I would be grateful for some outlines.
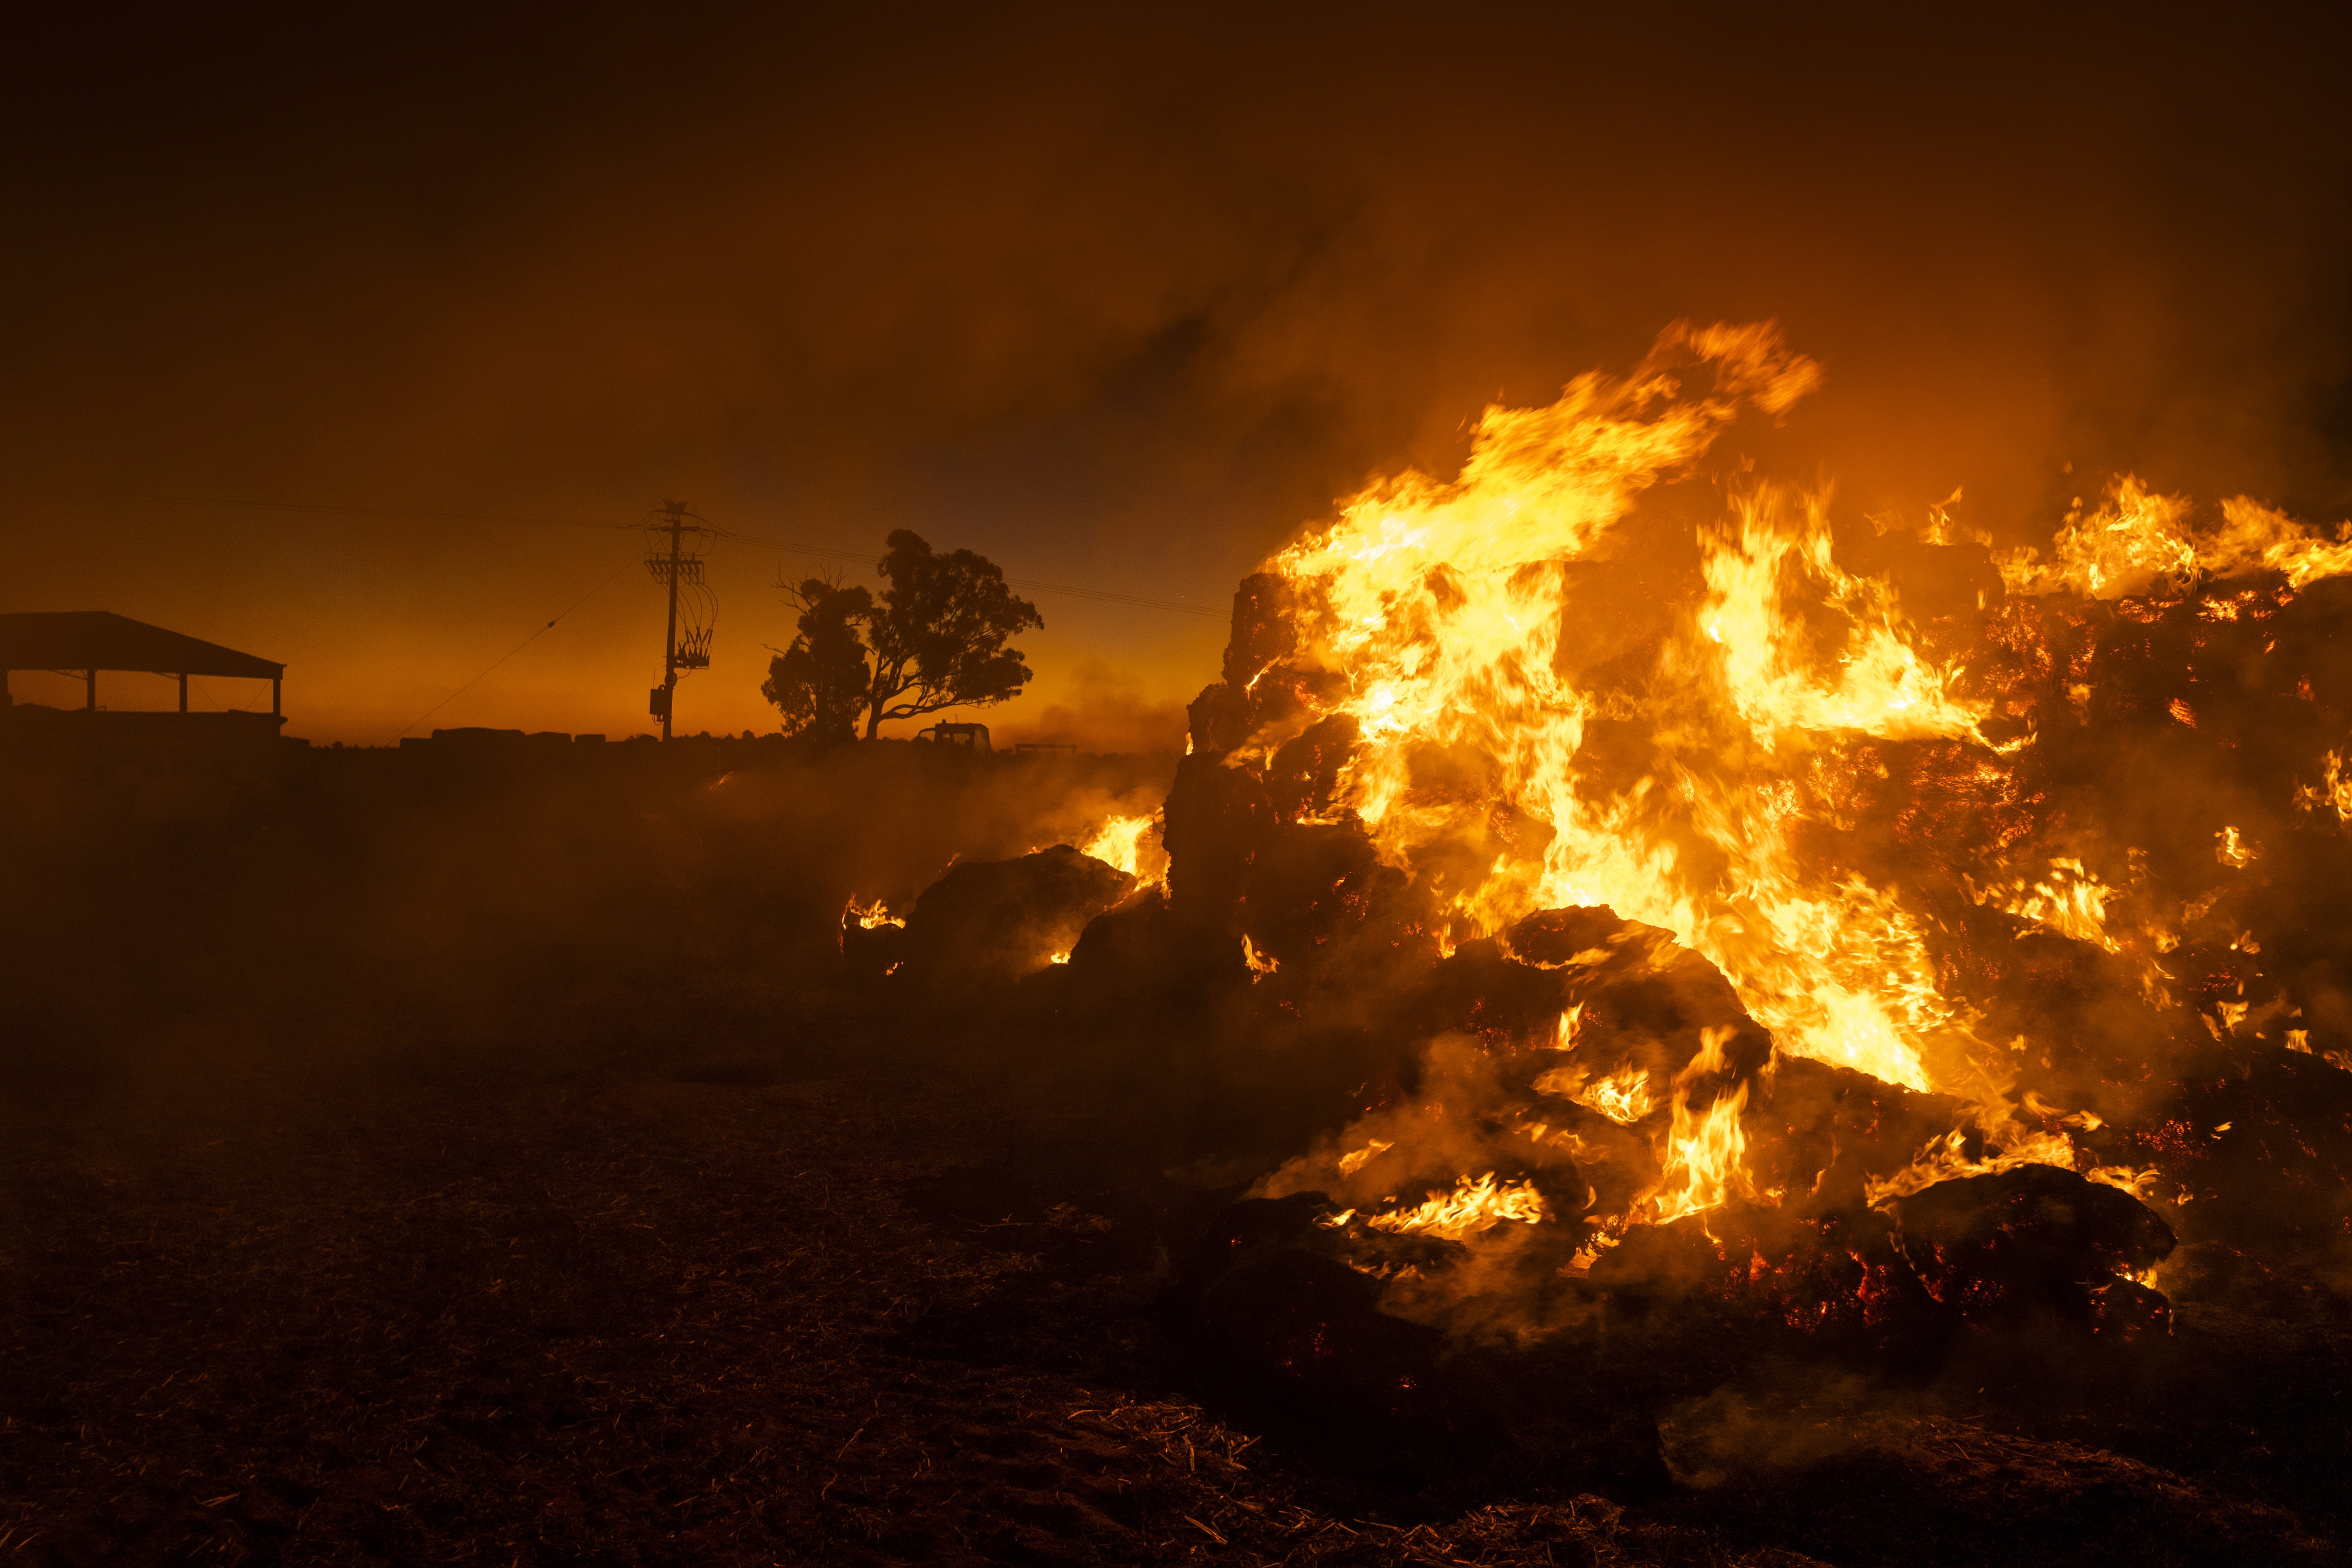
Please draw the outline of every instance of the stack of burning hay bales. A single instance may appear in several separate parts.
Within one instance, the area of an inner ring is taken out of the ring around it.
[[[2216,535],[2126,479],[2067,524],[2053,563],[1958,538],[1940,513],[1916,534],[1833,531],[1822,498],[1738,481],[1728,516],[1699,458],[1744,406],[1781,415],[1814,374],[1764,329],[1670,333],[1656,362],[1622,383],[1585,377],[1549,410],[1492,410],[1458,481],[1392,480],[1242,585],[1221,677],[1191,706],[1191,742],[1164,808],[1165,885],[1077,875],[1067,861],[961,869],[924,898],[995,973],[1050,940],[1030,1001],[1073,1037],[1166,1063],[1167,1114],[1258,1175],[1180,1269],[1178,1300],[1234,1364],[1386,1408],[1423,1397],[1432,1368],[1464,1345],[1704,1364],[1715,1347],[1781,1347],[1891,1367],[1937,1365],[1966,1337],[2126,1354],[2167,1339],[2175,1300],[2339,1318],[2352,1258],[2352,940],[2339,916],[2352,819],[2352,552],[2242,500]]]

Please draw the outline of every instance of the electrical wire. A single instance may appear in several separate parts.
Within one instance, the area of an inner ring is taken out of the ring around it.
[[[611,525],[585,519],[463,511],[260,501],[229,498],[154,497],[169,503],[369,516],[432,518],[460,521],[575,527],[606,527]],[[1216,606],[1025,578],[1007,578],[1010,586],[1083,599],[1223,619],[1228,612]],[[865,564],[874,560],[870,553],[809,545],[761,534],[713,529],[714,533],[787,553]]]
[[[419,726],[518,654],[615,581],[631,567],[639,563],[639,558],[634,555],[562,612],[535,630],[520,643],[425,713],[403,727],[394,736],[395,741]]]
[[[389,508],[324,504],[276,502],[231,498],[169,496],[152,497],[152,500],[172,504],[231,507],[250,509],[392,517],[434,518],[459,521],[509,522],[581,527],[603,527],[607,525],[592,520],[405,508]]]
[[[1030,579],[1007,577],[1008,586],[1105,602],[1223,618],[1228,612],[1212,606]],[[722,535],[783,552],[864,563],[873,560],[869,554],[806,546],[754,534],[722,531]]]

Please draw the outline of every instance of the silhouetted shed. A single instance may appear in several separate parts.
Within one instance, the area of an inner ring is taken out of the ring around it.
[[[272,717],[280,715],[284,665],[106,611],[0,613],[0,679],[16,668],[82,675],[86,683],[86,710],[97,710],[97,677],[100,671],[135,671],[178,677],[180,712],[187,712],[187,681],[190,676],[266,679],[272,682]]]

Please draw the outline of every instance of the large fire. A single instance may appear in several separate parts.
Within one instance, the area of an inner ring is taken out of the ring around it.
[[[1661,349],[1686,347],[1719,368],[1713,395],[1689,398],[1665,370],[1647,366],[1624,381],[1582,376],[1549,408],[1488,411],[1460,479],[1445,485],[1412,474],[1360,495],[1328,530],[1285,552],[1276,568],[1299,592],[1299,640],[1344,683],[1306,705],[1301,717],[1351,716],[1364,742],[1349,764],[1343,798],[1396,864],[1413,869],[1434,851],[1475,843],[1483,861],[1453,864],[1450,934],[1490,934],[1536,909],[1599,904],[1665,930],[1719,965],[1784,1049],[1857,1068],[1916,1089],[1967,1078],[1967,1021],[1937,994],[1918,927],[1889,892],[1794,853],[1802,788],[1822,752],[1845,736],[1976,738],[1982,708],[1952,695],[1953,673],[1912,646],[1885,584],[1850,576],[1832,562],[1824,499],[1761,486],[1732,499],[1730,518],[1699,533],[1703,590],[1654,647],[1636,714],[1623,689],[1585,679],[1594,665],[1622,656],[1605,629],[1625,614],[1607,579],[1580,580],[1574,565],[1610,559],[1612,531],[1640,495],[1703,455],[1745,402],[1780,415],[1820,381],[1813,363],[1785,352],[1769,327],[1672,333]],[[1646,728],[1653,752],[1632,777],[1591,755],[1590,727],[1631,721]],[[1416,770],[1433,752],[1475,758],[1482,788],[1443,792],[1416,782]],[[1493,830],[1504,819],[1535,829],[1507,839]]]
[[[2233,897],[2226,886],[2168,904],[2139,848],[2104,841],[2095,858],[2053,832],[2040,728],[2059,715],[2030,692],[2058,689],[2071,716],[2094,700],[2088,661],[2042,629],[2069,604],[2114,601],[2132,625],[2193,599],[2200,626],[2262,619],[2318,579],[2352,570],[2352,525],[2334,542],[2247,497],[2225,501],[2218,531],[2193,529],[2190,504],[2124,476],[2066,517],[2047,563],[2032,551],[1969,556],[1943,507],[1906,531],[1943,563],[1944,582],[1845,564],[1828,493],[1700,464],[1738,418],[1786,418],[1822,374],[1767,326],[1671,329],[1630,376],[1581,375],[1549,407],[1488,409],[1456,479],[1407,473],[1366,489],[1245,587],[1225,680],[1194,706],[1193,801],[1266,792],[1274,822],[1364,837],[1435,957],[1480,952],[1556,974],[1569,1006],[1495,1049],[1559,1054],[1507,1088],[1455,1088],[1486,1131],[1427,1131],[1444,1114],[1434,1067],[1407,1104],[1375,1105],[1332,1147],[1284,1166],[1260,1191],[1328,1190],[1374,1227],[1484,1244],[1581,1207],[1594,1247],[1738,1205],[1771,1209],[1816,1173],[1780,1169],[1752,1119],[1782,1063],[1808,1058],[1952,1105],[1948,1130],[1871,1159],[1865,1200],[1884,1204],[1952,1178],[2053,1165],[2144,1198],[2156,1190],[2152,1167],[2103,1161],[2077,1146],[2101,1119],[2019,1091],[2020,1068],[2053,1044],[1991,1015],[1957,931],[1970,910],[2082,945],[2126,968],[2148,1008],[2198,1007],[2216,1039],[2284,1034],[2287,1000],[2183,994],[2171,954]],[[1713,969],[1737,999],[1667,1060],[1666,1043],[1605,999]],[[1244,894],[1239,946],[1260,980],[1330,960],[1328,933],[1288,946]],[[2334,750],[2305,771],[2293,801],[2305,816],[2352,821],[2352,787]],[[1863,816],[1899,783],[1921,795],[1895,855]],[[2241,873],[2262,847],[2229,822],[2210,824],[2215,866]],[[1645,1145],[1639,1179],[1586,1179],[1627,1153],[1594,1142],[1613,1127]],[[1360,917],[1384,885],[1364,871],[1336,884]],[[1582,1008],[1608,1004],[1625,1015],[1587,1044]],[[1392,1206],[1401,1173],[1424,1184],[1426,1202]],[[1107,858],[1132,870],[1130,839],[1106,833]],[[1171,808],[1179,903],[1190,872]],[[2196,727],[2196,703],[2176,696],[2170,721]],[[1567,938],[1579,910],[1608,921]],[[1262,846],[1235,875],[1264,877]]]

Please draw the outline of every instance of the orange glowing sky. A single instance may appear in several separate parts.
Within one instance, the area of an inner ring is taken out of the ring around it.
[[[626,529],[665,495],[739,532],[875,555],[891,527],[991,554],[1016,577],[1222,606],[1241,574],[1370,476],[1412,463],[1449,469],[1486,400],[1548,401],[1578,371],[1629,363],[1669,319],[1778,319],[1830,380],[1787,439],[1835,475],[1845,510],[1913,512],[1964,485],[1968,521],[2008,537],[2048,530],[2082,472],[2119,466],[2203,496],[2248,489],[2329,521],[2352,510],[2346,127],[2330,102],[2341,37],[2205,12],[2190,34],[2147,10],[2100,26],[1972,14],[1972,31],[1883,18],[1601,20],[1556,8],[1188,14],[1165,30],[1084,11],[828,19],[575,6],[536,16],[427,6],[150,19],[58,15],[23,41],[5,150],[12,311],[0,492],[10,533],[3,609],[107,608],[288,662],[289,733],[382,744],[583,596],[587,602],[427,721],[635,733],[657,675],[662,605]],[[1033,695],[982,718],[1111,745],[1154,734],[1212,673],[1223,632],[1216,618],[1040,594]],[[772,729],[756,683],[793,626],[772,584],[824,563],[739,539],[712,559],[720,616],[713,666],[681,689],[681,730]],[[117,677],[110,703],[166,706],[168,686]],[[65,681],[19,674],[19,700],[76,701]],[[253,702],[223,681],[198,701]]]

